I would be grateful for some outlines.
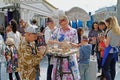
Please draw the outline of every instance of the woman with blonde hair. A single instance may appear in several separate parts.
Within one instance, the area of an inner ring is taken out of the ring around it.
[[[114,80],[116,71],[115,72],[115,67],[117,59],[118,59],[118,58],[117,52],[118,53],[117,49],[118,51],[117,47],[119,43],[120,39],[120,28],[116,17],[115,16],[111,16],[113,17],[110,17],[105,20],[106,24],[106,26],[110,28],[110,30],[107,34],[107,36],[105,42],[106,47],[104,53],[104,55],[102,63],[104,76],[105,76],[106,80]]]

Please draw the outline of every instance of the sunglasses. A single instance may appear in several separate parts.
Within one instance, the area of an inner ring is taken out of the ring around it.
[[[58,22],[61,23],[67,20],[65,19],[63,19]]]

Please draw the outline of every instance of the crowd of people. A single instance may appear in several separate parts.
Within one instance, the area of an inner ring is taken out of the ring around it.
[[[70,72],[70,68],[72,71],[73,75],[71,74],[63,74],[62,79],[63,80],[89,80],[90,75],[89,77],[90,71],[89,73],[90,61],[90,56],[96,56],[98,69],[98,72],[101,73],[101,77],[100,75],[101,80],[113,80],[115,79],[116,69],[115,71],[116,62],[118,58],[119,49],[118,48],[120,45],[120,28],[116,17],[112,16],[113,17],[109,17],[104,21],[98,22],[94,22],[91,29],[88,34],[89,35],[84,35],[85,31],[84,28],[80,28],[76,29],[72,28],[69,24],[69,21],[66,15],[59,15],[59,28],[56,24],[53,18],[48,18],[46,24],[47,22],[47,27],[43,27],[39,28],[37,25],[37,20],[33,19],[30,26],[28,23],[21,19],[19,23],[20,28],[18,30],[18,25],[16,21],[13,19],[9,22],[4,33],[4,36],[0,35],[0,41],[1,45],[0,46],[1,48],[0,53],[5,57],[6,61],[6,69],[9,74],[9,80],[13,80],[12,76],[14,72],[17,80],[39,80],[40,72],[40,62],[46,55],[48,58],[48,64],[47,73],[46,71],[47,76],[46,80],[61,80],[61,75],[57,73],[56,69],[57,63],[57,58],[54,57],[54,55],[51,55],[45,51],[47,51],[47,45],[54,45],[56,44],[60,46],[63,44],[63,41],[67,41],[72,47],[78,48],[79,55],[75,54],[71,54],[69,57],[69,62],[67,59],[63,59],[63,62],[61,63],[63,72]],[[70,63],[71,65],[68,64]]]

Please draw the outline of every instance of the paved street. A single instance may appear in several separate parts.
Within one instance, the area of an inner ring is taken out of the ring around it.
[[[46,76],[47,68],[47,58],[46,57],[42,60],[41,64],[40,69],[41,67],[41,80],[46,80]],[[8,78],[8,74],[6,72],[5,66],[2,62],[1,75],[2,78],[0,80],[10,80]],[[115,80],[119,80],[120,78],[120,63],[117,63],[116,72],[116,76]],[[98,78],[97,80],[99,80]],[[96,73],[96,75],[97,75],[97,74]],[[15,77],[14,76],[14,78],[15,78]]]
[[[47,62],[46,58],[44,58],[41,63],[41,80],[46,80],[46,74],[47,66]],[[0,80],[9,80],[8,77],[8,73],[6,73],[6,67],[5,69],[6,66],[3,62],[1,65],[1,79]],[[15,80],[15,77],[13,73],[14,78]]]

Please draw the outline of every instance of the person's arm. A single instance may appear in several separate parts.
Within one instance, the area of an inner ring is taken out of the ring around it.
[[[77,44],[78,43],[71,43],[69,44],[73,47],[77,47],[77,48],[81,46],[82,44],[81,43]]]
[[[56,40],[48,40],[48,44],[59,44],[60,42]]]
[[[69,42],[69,44],[73,47],[78,47],[82,44],[80,42],[78,45],[78,37],[77,30],[75,30],[74,32],[74,36],[73,40],[74,38],[73,42]]]
[[[78,43],[78,37],[77,30],[75,30],[74,33],[74,38],[72,39],[74,39],[73,43]]]
[[[1,52],[2,55],[5,55],[5,50],[6,46],[4,42],[4,40],[2,36],[3,35],[0,35],[1,39],[1,43],[0,44],[2,45],[1,48],[2,51]]]
[[[92,35],[91,36],[92,32],[92,31],[93,30],[89,31],[88,36],[89,39],[91,39]]]
[[[119,47],[120,45],[120,39],[118,45]]]
[[[101,46],[99,42],[98,47],[98,51],[101,51]]]
[[[44,56],[46,52],[47,48],[46,46],[40,46],[38,51],[37,49],[37,57],[40,57],[42,59]]]
[[[109,30],[109,33],[108,31],[107,36],[105,40],[104,41],[106,47],[108,47],[110,44],[110,39],[114,37],[113,36],[112,34],[113,34],[111,30]]]
[[[50,35],[47,29],[46,29],[44,33],[45,40],[46,44],[47,44],[50,37]]]
[[[108,47],[110,43],[110,38],[108,36],[104,41],[106,47]]]

